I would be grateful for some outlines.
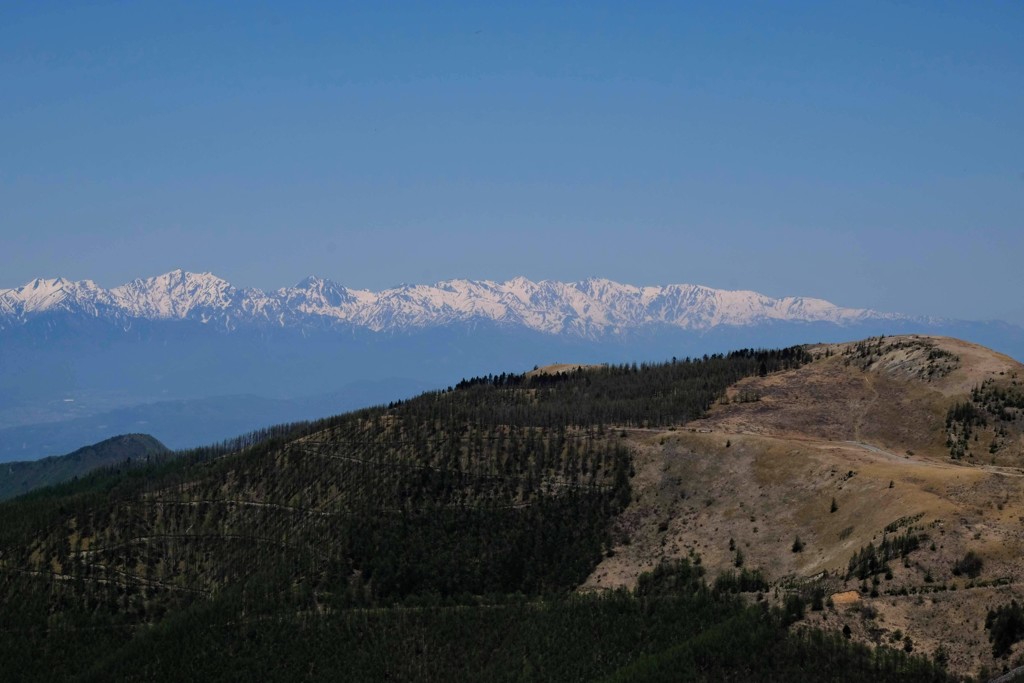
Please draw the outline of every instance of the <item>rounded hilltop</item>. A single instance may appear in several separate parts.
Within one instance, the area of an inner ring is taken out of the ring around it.
[[[546,375],[552,375],[562,373],[569,373],[581,370],[593,370],[608,367],[604,364],[585,364],[563,363],[556,363],[544,366],[537,367],[526,373],[527,377]]]

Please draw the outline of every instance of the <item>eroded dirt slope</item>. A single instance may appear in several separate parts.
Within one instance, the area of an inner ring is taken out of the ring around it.
[[[1017,406],[1024,370],[1016,361],[973,344],[947,338],[897,337],[812,347],[817,360],[797,370],[746,379],[734,386],[705,419],[664,430],[623,430],[623,438],[635,448],[634,500],[617,523],[615,548],[586,582],[589,589],[633,584],[638,574],[664,559],[699,554],[711,576],[738,568],[761,568],[776,590],[817,587],[837,596],[826,610],[808,613],[811,622],[838,630],[849,624],[854,638],[877,643],[911,640],[911,647],[933,655],[942,648],[953,670],[974,676],[982,665],[999,669],[1004,661],[993,662],[984,623],[988,608],[1024,597],[1024,453],[1022,405]],[[862,577],[851,571],[851,558],[869,544],[875,547],[896,537],[913,537],[916,547],[885,562],[885,570]],[[955,569],[969,551],[983,561],[979,575],[971,577]]]

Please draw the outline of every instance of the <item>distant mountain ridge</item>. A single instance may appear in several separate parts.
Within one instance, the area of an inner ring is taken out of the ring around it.
[[[520,276],[505,282],[457,279],[429,285],[404,285],[376,292],[350,289],[330,280],[310,276],[294,287],[268,292],[258,289],[241,289],[212,274],[177,270],[105,290],[90,280],[36,279],[18,288],[0,290],[0,328],[17,326],[40,314],[58,312],[128,324],[131,320],[195,321],[228,331],[247,326],[278,327],[331,326],[363,328],[376,332],[397,332],[482,321],[544,333],[595,339],[659,326],[700,332],[721,326],[749,326],[771,322],[829,323],[844,326],[876,321],[910,321],[928,323],[927,319],[865,309],[841,307],[821,299],[806,297],[773,298],[756,292],[723,290],[696,285],[637,286],[596,278],[570,283],[544,280],[536,283]]]
[[[102,467],[116,466],[133,460],[144,461],[147,457],[166,454],[170,451],[158,440],[147,434],[127,434],[113,437],[92,445],[84,447],[66,455],[49,457],[33,461],[10,462],[0,465],[0,502],[39,488],[67,481]]]

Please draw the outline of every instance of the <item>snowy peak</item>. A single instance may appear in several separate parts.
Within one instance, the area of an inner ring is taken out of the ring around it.
[[[300,282],[293,288],[285,288],[275,291],[267,301],[267,308],[276,311],[278,323],[284,326],[298,322],[300,325],[303,319],[331,322],[348,321],[353,310],[367,299],[368,292],[354,292],[335,282],[314,276],[309,276]]]
[[[115,319],[192,320],[230,330],[243,325],[302,326],[309,324],[350,325],[378,331],[399,331],[482,321],[554,334],[595,337],[661,326],[702,331],[719,326],[748,326],[773,321],[825,322],[842,325],[872,320],[907,319],[866,309],[842,308],[821,299],[798,297],[776,299],[751,291],[719,290],[697,285],[637,286],[594,277],[580,282],[534,281],[519,277],[503,282],[454,279],[430,285],[403,285],[378,292],[349,289],[331,280],[310,276],[293,287],[267,293],[258,289],[238,289],[213,274],[177,270],[105,290],[91,281],[74,282],[63,279],[36,279],[16,289],[0,290],[0,320],[25,322],[32,315],[52,311]]]
[[[109,291],[120,307],[135,317],[154,319],[185,319],[198,312],[207,311],[225,311],[237,302],[237,291],[227,282],[209,273],[197,274],[178,270],[160,276],[137,280]]]
[[[313,276],[309,276],[290,290],[279,290],[286,294],[300,294],[305,297],[308,305],[323,308],[337,308],[356,301],[356,297],[345,287],[333,281]]]
[[[109,293],[99,287],[90,280],[75,282],[62,278],[48,279],[38,278],[16,289],[0,290],[0,313],[17,317],[50,311],[65,311],[84,310],[96,315],[99,309],[110,304]]]

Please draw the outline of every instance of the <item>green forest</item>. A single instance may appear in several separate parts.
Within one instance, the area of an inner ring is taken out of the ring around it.
[[[699,417],[740,378],[794,369],[811,358],[796,347],[777,351],[751,350],[657,364],[609,366],[558,374],[505,374],[468,379],[445,390],[320,421],[273,427],[214,446],[150,458],[146,465],[104,470],[0,504],[0,651],[7,680],[573,680],[655,681],[668,680],[947,680],[942,669],[922,658],[886,649],[872,650],[796,625],[805,597],[795,594],[779,609],[758,598],[767,585],[755,568],[708,585],[697,557],[660,567],[641,579],[635,591],[582,595],[576,590],[613,546],[612,522],[631,500],[632,461],[623,430],[679,425]]]

